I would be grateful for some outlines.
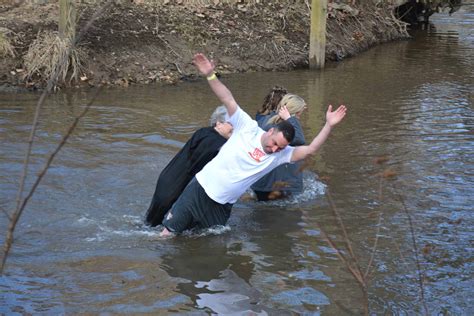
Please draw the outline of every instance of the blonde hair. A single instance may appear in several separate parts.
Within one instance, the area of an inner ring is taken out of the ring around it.
[[[267,123],[272,125],[277,124],[282,121],[282,120],[278,114],[279,110],[284,106],[286,106],[291,116],[304,110],[306,106],[306,104],[304,100],[300,97],[294,94],[289,93],[285,95],[279,103],[276,109],[277,114],[270,118]]]

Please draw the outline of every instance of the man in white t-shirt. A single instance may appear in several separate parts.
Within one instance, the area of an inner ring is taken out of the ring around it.
[[[257,122],[241,109],[228,89],[216,76],[214,72],[214,63],[210,61],[202,54],[195,54],[193,62],[199,71],[206,76],[210,87],[219,99],[226,107],[229,116],[228,120],[233,126],[233,134],[223,146],[217,156],[206,165],[196,176],[186,188],[165,217],[163,235],[167,235],[171,232],[179,233],[192,227],[205,228],[217,225],[225,225],[230,215],[232,206],[245,191],[256,181],[279,165],[304,159],[318,150],[328,137],[332,128],[342,120],[346,113],[346,108],[343,104],[333,111],[330,104],[326,114],[326,124],[308,146],[288,147],[294,136],[294,130],[290,123],[283,121],[275,127],[266,132],[258,127]]]

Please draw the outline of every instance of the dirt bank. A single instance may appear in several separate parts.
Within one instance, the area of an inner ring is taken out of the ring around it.
[[[218,60],[219,71],[223,73],[284,70],[308,67],[310,12],[306,2],[274,1],[264,4],[260,3],[224,5],[190,6],[165,1],[162,5],[126,2],[113,4],[107,7],[81,39],[79,44],[86,52],[85,64],[80,79],[71,85],[96,85],[100,83],[124,85],[139,83],[144,84],[157,82],[176,83],[193,77],[196,73],[190,62],[194,52],[202,51]],[[380,43],[407,37],[404,25],[394,18],[387,8],[356,8],[343,5],[330,4],[328,11],[326,57],[328,61],[339,61]],[[0,25],[6,37],[13,45],[15,56],[5,53],[0,62],[0,86],[38,88],[44,85],[44,78],[37,74],[28,79],[25,75],[28,71],[24,59],[29,47],[40,31],[57,31],[58,4],[47,3],[42,5],[0,6]],[[78,29],[84,26],[99,6],[81,3],[77,7],[79,19]]]

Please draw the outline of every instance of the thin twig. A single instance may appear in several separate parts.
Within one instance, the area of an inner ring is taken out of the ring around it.
[[[36,106],[35,113],[30,134],[23,164],[23,169],[19,187],[17,194],[16,203],[16,210],[18,210],[20,206],[24,189],[25,182],[28,175],[28,170],[31,154],[33,144],[37,128],[39,116],[46,97],[52,90],[55,85],[59,75],[60,67],[56,67],[52,75],[49,79],[46,87],[39,99]],[[102,12],[112,1],[110,0],[97,10],[82,30],[78,34],[75,38],[74,42],[70,46],[67,52],[59,62],[60,63],[65,63],[67,59],[70,55],[70,53],[82,37],[88,30],[92,25],[92,24],[98,17]]]
[[[1,210],[4,214],[9,220],[10,222],[11,220],[12,219],[10,215],[7,211],[7,210],[2,207],[0,207]]]
[[[44,102],[45,98],[48,93],[47,89],[50,89],[52,79],[50,79],[47,86],[46,90],[44,90],[39,99],[37,103],[34,117],[32,127],[30,133],[27,150],[25,156],[23,164],[23,170],[22,175],[20,179],[20,183],[19,188],[17,193],[16,204],[15,212],[17,212],[21,205],[22,195],[24,191],[24,186],[28,173],[28,168],[34,139],[38,123],[38,120],[41,108]]]
[[[368,304],[368,285],[362,274],[361,270],[357,268],[352,267],[347,259],[337,247],[334,242],[330,239],[328,235],[320,225],[318,225],[322,236],[326,241],[332,248],[336,253],[339,258],[346,266],[349,271],[353,276],[357,282],[362,292],[364,299],[364,309],[365,315],[369,315]],[[356,258],[352,258],[353,261]]]
[[[366,281],[369,276],[369,275],[373,260],[374,259],[377,247],[379,236],[381,225],[382,216],[382,212],[379,213],[379,218],[378,222],[377,227],[374,244],[371,252],[371,256],[368,263],[364,277]],[[381,173],[379,184],[379,198],[381,204],[383,198],[382,193],[382,188],[383,176]]]
[[[318,225],[322,236],[335,252],[339,259],[343,262],[354,277],[360,284],[364,284],[364,280],[362,279],[360,274],[350,265],[350,262],[339,249],[335,244],[334,242],[328,235],[320,225]]]
[[[399,17],[400,20],[404,18],[406,14],[407,15],[413,8],[414,7],[410,7],[403,15]]]
[[[425,314],[428,316],[429,312],[425,299],[423,281],[423,275],[421,266],[418,255],[418,250],[415,235],[414,229],[411,216],[406,205],[404,200],[400,193],[399,195],[398,193],[399,200],[403,207],[408,219],[411,235],[413,247],[415,255],[415,259],[417,268],[418,275],[418,279],[421,295],[422,304],[423,304],[425,310]]]
[[[381,172],[380,176],[379,187],[379,200],[381,203],[383,198],[382,191],[382,185],[383,179],[383,175]]]
[[[377,247],[379,236],[381,225],[382,216],[382,212],[380,212],[377,227],[374,244],[372,249],[371,256],[367,265],[365,274],[364,275],[364,279],[367,280],[370,272],[373,260],[374,259]]]
[[[329,201],[334,214],[343,232],[345,244],[346,244],[346,247],[350,254],[351,258],[353,258],[358,269],[359,270],[361,270],[360,267],[359,263],[356,256],[354,252],[344,224],[340,215],[337,209],[330,193],[328,189],[327,193],[327,197]]]
[[[179,64],[174,62],[175,63],[173,63],[180,74],[180,75],[184,76],[185,75],[182,71],[179,66]]]
[[[157,38],[161,40],[170,50],[173,53],[178,57],[181,59],[182,59],[182,56],[181,56],[177,53],[176,52],[168,42],[169,41],[167,41],[159,35],[157,35]]]
[[[364,314],[369,315],[368,288],[368,282],[361,269],[358,258],[356,257],[352,247],[346,231],[345,226],[339,213],[336,208],[336,207],[328,190],[327,193],[327,197],[329,201],[331,207],[340,227],[342,230],[344,235],[344,239],[351,261],[348,260],[341,251],[337,248],[335,244],[319,224],[320,231],[323,237],[330,246],[335,250],[338,257],[346,266],[349,271],[353,276],[357,282],[362,292],[364,299]],[[355,267],[352,266],[351,262],[355,263]]]
[[[398,253],[399,251],[400,258],[403,262],[403,263],[406,267],[408,264],[408,263],[405,258],[405,257],[402,252],[398,244],[395,240],[392,239],[392,241],[394,245],[397,249]]]

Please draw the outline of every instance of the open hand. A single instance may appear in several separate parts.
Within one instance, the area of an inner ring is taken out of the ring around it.
[[[282,106],[279,110],[278,115],[279,115],[281,119],[286,120],[288,120],[291,116],[291,115],[288,110],[286,106]]]
[[[193,59],[193,63],[196,67],[204,76],[208,76],[212,74],[214,71],[215,65],[213,61],[208,59],[204,54],[200,53],[194,55]]]
[[[332,111],[332,105],[329,105],[328,109],[326,113],[326,122],[332,127],[339,123],[339,122],[345,117],[347,108],[343,105],[341,105],[334,111]]]

